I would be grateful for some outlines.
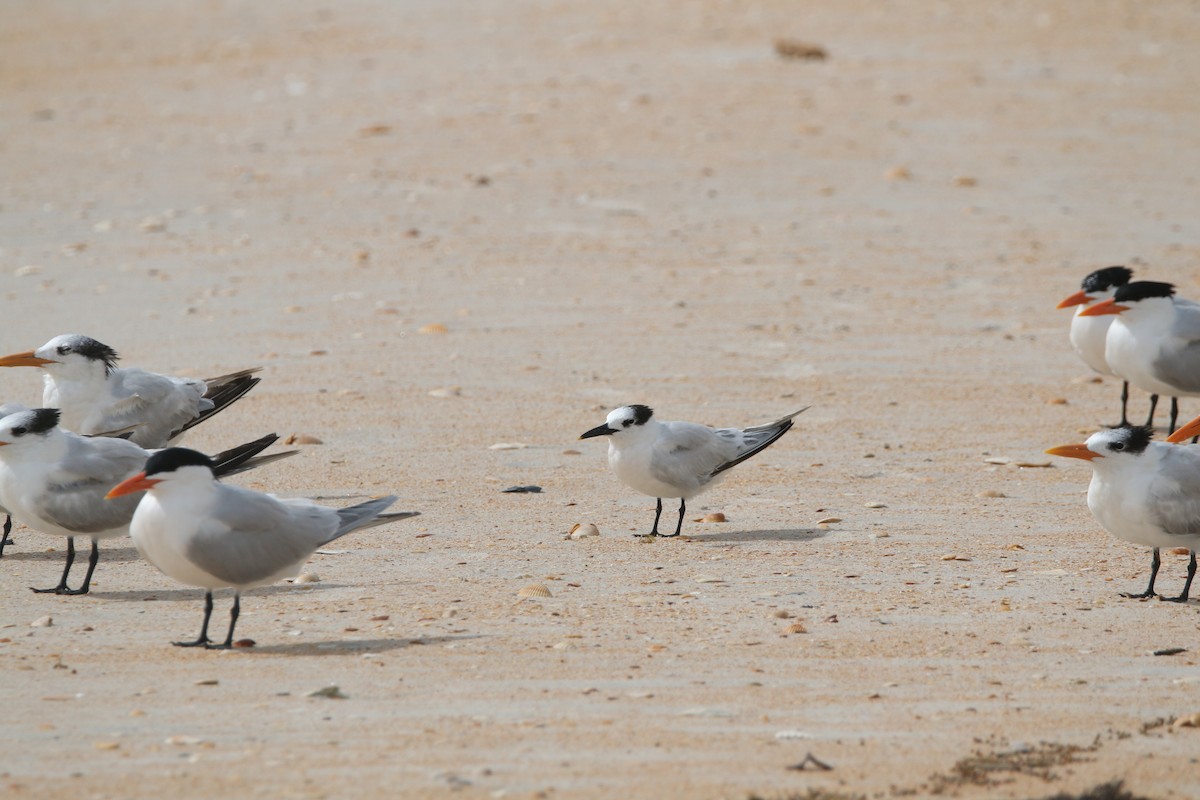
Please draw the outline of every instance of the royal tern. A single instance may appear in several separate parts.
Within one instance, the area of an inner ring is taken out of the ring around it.
[[[0,357],[0,366],[40,366],[44,372],[43,406],[61,409],[63,427],[81,434],[95,434],[128,428],[132,429],[131,441],[146,448],[162,448],[175,441],[189,428],[216,414],[248,392],[260,379],[252,375],[260,368],[253,368],[206,380],[166,376],[135,368],[117,368],[118,355],[112,348],[89,337],[78,335],[62,335],[54,338],[36,350]]]
[[[605,423],[583,433],[579,439],[609,436],[609,463],[620,481],[639,492],[656,498],[656,515],[651,532],[640,536],[665,536],[657,531],[664,497],[681,499],[676,531],[666,537],[679,536],[688,499],[710,488],[721,479],[726,471],[771,445],[793,426],[793,418],[808,408],[804,408],[769,424],[744,429],[728,428],[716,429],[689,422],[660,422],[654,418],[652,409],[644,405],[628,405],[609,412]]]
[[[1112,266],[1094,271],[1085,277],[1081,284],[1081,289],[1060,302],[1056,308],[1075,308],[1069,331],[1069,339],[1078,356],[1094,371],[1103,375],[1115,375],[1105,359],[1106,336],[1112,320],[1109,316],[1085,316],[1081,314],[1089,305],[1111,298],[1119,287],[1129,284],[1133,271],[1123,266]],[[1121,399],[1121,425],[1127,425],[1128,381],[1123,380]]]
[[[83,436],[58,428],[59,412],[55,409],[34,409],[0,418],[0,504],[29,527],[46,534],[67,536],[67,560],[58,586],[33,591],[72,595],[87,593],[99,557],[98,540],[126,535],[139,497],[130,497],[118,503],[104,502],[106,492],[143,468],[152,453],[124,439]],[[221,453],[214,460],[221,475],[229,475],[273,461],[291,453],[254,457],[279,438],[273,434]],[[90,536],[92,545],[87,573],[79,589],[68,589],[67,581],[75,557],[74,536]]]
[[[1169,433],[1174,431],[1178,415],[1178,397],[1200,395],[1200,304],[1174,297],[1175,291],[1171,283],[1138,281],[1119,288],[1112,298],[1092,305],[1079,313],[1086,317],[1115,315],[1106,337],[1105,360],[1114,372],[1132,384],[1152,394],[1152,406],[1158,394],[1172,397]]]
[[[1187,547],[1192,551],[1185,586],[1178,597],[1160,599],[1176,602],[1186,602],[1197,566],[1195,550],[1200,546],[1200,448],[1151,441],[1152,429],[1147,426],[1125,426],[1095,433],[1084,443],[1050,448],[1048,454],[1086,460],[1091,464],[1093,471],[1087,494],[1088,507],[1096,520],[1107,532],[1120,539],[1152,548],[1151,574],[1147,589],[1140,593],[1121,593],[1124,597],[1147,598],[1156,596],[1154,585],[1160,565],[1160,547]]]
[[[306,499],[286,499],[216,482],[214,462],[202,453],[183,448],[170,448],[154,454],[145,464],[145,469],[112,489],[106,497],[117,498],[145,489],[130,524],[131,535],[140,554],[170,578],[206,589],[204,619],[200,636],[193,642],[175,642],[179,646],[214,647],[206,634],[212,610],[212,591],[217,588],[234,587],[235,596],[227,638],[220,648],[231,648],[243,590],[298,574],[304,563],[317,549],[350,532],[414,516],[420,512],[381,513],[398,498],[389,496],[341,509],[325,507]]]

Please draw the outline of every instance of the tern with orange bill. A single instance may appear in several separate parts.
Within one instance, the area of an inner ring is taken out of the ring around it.
[[[216,482],[216,464],[204,454],[185,448],[168,448],[149,457],[142,471],[110,490],[106,497],[119,499],[145,489],[130,524],[130,533],[140,554],[166,575],[178,581],[205,589],[205,611],[201,633],[195,641],[175,642],[176,646],[227,649],[233,646],[233,633],[240,611],[240,592],[298,574],[306,560],[319,548],[353,531],[416,516],[418,512],[382,513],[398,498],[387,496],[342,509],[329,508],[301,498],[286,499]],[[214,644],[207,634],[213,606],[212,590],[232,587],[235,591],[228,632],[223,644]]]
[[[1078,356],[1094,371],[1102,375],[1114,375],[1105,358],[1106,336],[1112,320],[1110,316],[1085,316],[1081,313],[1091,305],[1111,298],[1119,287],[1127,284],[1131,280],[1132,270],[1123,266],[1111,266],[1091,272],[1083,279],[1080,290],[1064,299],[1057,305],[1058,309],[1075,308],[1069,331],[1069,339]],[[1123,380],[1121,399],[1121,425],[1128,425],[1127,411],[1129,383]],[[1152,418],[1147,424],[1152,424]]]
[[[644,405],[628,405],[609,412],[605,423],[583,433],[579,438],[608,437],[610,466],[620,481],[636,491],[656,498],[656,515],[651,532],[637,536],[670,538],[680,535],[687,500],[715,485],[723,478],[726,471],[767,448],[793,427],[793,418],[805,411],[807,407],[768,424],[744,429],[730,428],[717,429],[694,423],[673,421],[661,422],[654,418],[652,409]],[[661,534],[658,530],[663,497],[680,499],[678,522],[674,534]]]
[[[112,348],[87,336],[69,334],[56,337],[35,350],[0,357],[0,367],[40,367],[44,373],[43,406],[61,409],[63,427],[80,434],[100,434],[126,428],[131,430],[130,441],[147,448],[162,448],[177,441],[186,430],[216,414],[240,398],[258,383],[257,367],[206,380],[168,376],[139,369],[117,367],[118,355]]]
[[[68,595],[87,594],[99,557],[98,541],[126,535],[139,498],[131,497],[119,503],[104,503],[105,493],[143,468],[152,452],[124,439],[83,436],[58,428],[59,412],[55,409],[33,409],[12,414],[0,419],[0,504],[35,532],[67,537],[66,563],[58,585],[33,591]],[[257,455],[279,438],[273,434],[231,449],[214,457],[221,474],[234,474],[281,458],[295,451],[265,456]],[[75,558],[74,537],[87,535],[92,541],[87,573],[79,589],[68,588],[68,577]]]
[[[1106,336],[1105,359],[1115,373],[1135,386],[1152,394],[1152,408],[1159,394],[1172,397],[1169,432],[1173,432],[1178,418],[1178,396],[1200,396],[1200,304],[1175,297],[1174,285],[1161,282],[1137,281],[1118,288],[1113,297],[1089,306],[1079,313],[1084,317],[1114,316]]]
[[[1155,583],[1161,564],[1160,547],[1184,547],[1191,551],[1186,582],[1179,597],[1159,597],[1170,602],[1186,602],[1197,567],[1196,550],[1200,545],[1200,448],[1152,441],[1152,428],[1145,426],[1126,426],[1094,433],[1085,443],[1060,446],[1045,450],[1048,454],[1088,461],[1093,471],[1087,494],[1088,507],[1096,521],[1110,534],[1122,540],[1152,548],[1151,575],[1146,591],[1139,593],[1121,593],[1126,597],[1143,599],[1156,596]]]

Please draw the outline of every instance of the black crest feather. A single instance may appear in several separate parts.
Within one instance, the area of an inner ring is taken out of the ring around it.
[[[1123,266],[1111,266],[1091,272],[1082,282],[1081,287],[1087,293],[1102,292],[1128,284],[1132,277],[1132,270]]]
[[[638,404],[629,406],[634,413],[634,425],[643,425],[650,420],[653,414],[653,409],[645,405]]]
[[[213,470],[214,462],[207,456],[197,451],[177,447],[162,450],[154,454],[147,460],[144,471],[147,476],[167,472],[171,472],[186,466],[203,466]]]
[[[1136,281],[1128,284],[1118,289],[1113,300],[1118,303],[1142,300],[1150,298],[1171,297],[1176,293],[1174,287],[1171,283],[1148,281]]]
[[[1153,429],[1146,426],[1124,426],[1115,430],[1124,434],[1121,440],[1124,444],[1123,452],[1134,454],[1141,454],[1146,450],[1153,438]]]
[[[20,427],[25,427],[25,433],[32,433],[39,434],[48,432],[58,426],[60,417],[60,410],[51,408],[39,408],[30,410],[26,415],[28,422]]]

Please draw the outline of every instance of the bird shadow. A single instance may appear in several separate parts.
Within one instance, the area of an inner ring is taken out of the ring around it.
[[[730,542],[753,541],[812,541],[827,536],[829,532],[825,530],[815,529],[772,529],[767,530],[733,531],[711,534],[689,534],[689,538],[699,542]]]
[[[335,640],[266,645],[249,648],[238,648],[238,652],[296,656],[323,656],[387,652],[418,646],[433,645],[484,638],[483,634],[466,634],[412,638]]]
[[[20,561],[65,561],[66,550],[64,545],[63,549],[27,551],[15,551],[5,550],[1,561],[9,560]],[[106,549],[102,545],[100,549],[100,565],[106,562],[117,563],[125,563],[139,560],[140,556],[135,548],[131,547]],[[76,563],[87,561],[90,545],[85,538],[85,542],[81,547],[77,540],[76,553]]]
[[[204,590],[194,588],[178,588],[176,589],[156,589],[121,591],[92,591],[88,594],[99,599],[129,601],[203,601]],[[341,588],[344,584],[330,583],[305,584],[303,589],[287,584],[281,584],[258,587],[249,592],[242,593],[244,599],[260,596],[287,593],[306,593],[322,589]],[[218,589],[214,594],[214,601],[219,602],[227,594]]]

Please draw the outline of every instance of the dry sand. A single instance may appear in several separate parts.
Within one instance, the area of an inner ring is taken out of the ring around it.
[[[115,346],[130,364],[203,376],[262,363],[261,387],[188,440],[209,451],[275,430],[324,440],[244,483],[339,504],[393,490],[423,517],[356,535],[309,565],[322,582],[250,592],[238,631],[258,646],[226,654],[169,647],[199,629],[202,596],[140,562],[128,539],[108,543],[89,597],[32,595],[57,578],[63,543],[20,528],[0,567],[0,794],[10,798],[515,797],[1042,797],[1117,779],[1147,798],[1200,797],[1200,729],[1171,729],[1171,718],[1200,711],[1198,606],[1122,600],[1117,592],[1143,588],[1150,556],[1101,532],[1085,507],[1086,464],[1025,468],[985,463],[988,457],[1033,461],[1117,416],[1117,384],[1093,384],[1065,341],[1068,315],[1053,308],[1093,268],[1122,262],[1197,297],[1200,9],[1195,3],[687,2],[290,3],[12,0],[0,25],[0,244],[5,352],[29,349],[62,332],[85,332]],[[793,432],[694,503],[690,517],[721,510],[728,523],[686,523],[687,539],[641,542],[654,502],[619,486],[606,468],[603,443],[574,438],[623,402],[650,403],[664,416],[722,425],[758,424],[810,403]],[[4,399],[37,401],[38,375],[17,369],[1,375]],[[784,60],[773,47],[781,36],[825,47],[826,60]],[[1177,592],[1186,559],[1168,554],[1159,586]],[[563,541],[573,522],[596,523],[600,538]],[[511,484],[541,484],[541,495],[500,494]],[[517,598],[533,582],[550,587],[550,599]],[[333,683],[348,700],[304,696]],[[791,769],[810,753],[833,769]]]

